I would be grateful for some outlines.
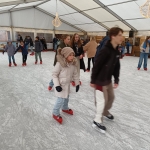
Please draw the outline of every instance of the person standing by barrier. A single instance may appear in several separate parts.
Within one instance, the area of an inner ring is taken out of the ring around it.
[[[91,37],[91,39],[84,47],[83,45],[83,50],[86,51],[87,51],[88,62],[88,66],[86,71],[89,72],[90,72],[90,70],[91,66],[90,68],[91,59],[94,67],[94,59],[96,52],[97,45],[95,37]]]
[[[143,67],[146,72],[147,70],[147,68],[148,56],[150,52],[150,36],[148,36],[144,42],[142,44],[140,48],[140,56],[138,65],[138,69],[139,71],[142,65],[143,61],[144,59],[144,62]]]

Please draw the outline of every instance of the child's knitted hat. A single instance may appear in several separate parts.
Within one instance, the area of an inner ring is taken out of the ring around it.
[[[75,54],[72,48],[68,47],[66,47],[61,50],[61,55],[66,58],[72,53],[75,55]]]

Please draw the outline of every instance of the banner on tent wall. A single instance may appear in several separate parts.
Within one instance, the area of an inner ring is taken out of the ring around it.
[[[1,30],[0,31],[0,42],[4,42],[8,41],[8,35],[7,31]]]

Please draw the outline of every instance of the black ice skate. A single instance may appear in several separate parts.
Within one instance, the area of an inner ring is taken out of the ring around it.
[[[94,121],[93,122],[92,127],[101,132],[101,133],[105,133],[106,131],[106,127],[101,124]]]
[[[104,116],[104,117],[110,120],[114,120],[114,116],[112,114],[108,114],[110,115]]]

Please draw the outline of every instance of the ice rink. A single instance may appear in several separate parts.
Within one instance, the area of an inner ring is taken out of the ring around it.
[[[75,94],[75,88],[71,86],[70,103],[70,108],[74,110],[74,115],[72,116],[62,113],[62,116],[64,120],[62,125],[58,124],[52,117],[52,111],[56,98],[53,90],[49,91],[47,90],[48,84],[51,78],[51,73],[53,69],[54,52],[42,52],[43,64],[34,65],[35,57],[28,54],[27,67],[22,67],[22,57],[20,52],[15,55],[17,65],[19,66],[9,68],[7,54],[3,55],[0,52],[0,150],[150,150],[150,71],[137,70],[138,57],[125,57],[121,62],[121,75],[119,88],[115,90],[116,98],[111,113],[115,116],[115,120],[113,122],[106,120],[103,121],[107,128],[107,133],[103,134],[97,131],[92,128],[92,123],[95,113],[94,98],[93,89],[89,86],[90,82],[90,73],[84,72],[81,69],[81,80],[83,84],[80,89],[79,93]],[[85,63],[87,67],[87,58],[85,58]],[[149,60],[148,65],[150,70],[150,61]]]

